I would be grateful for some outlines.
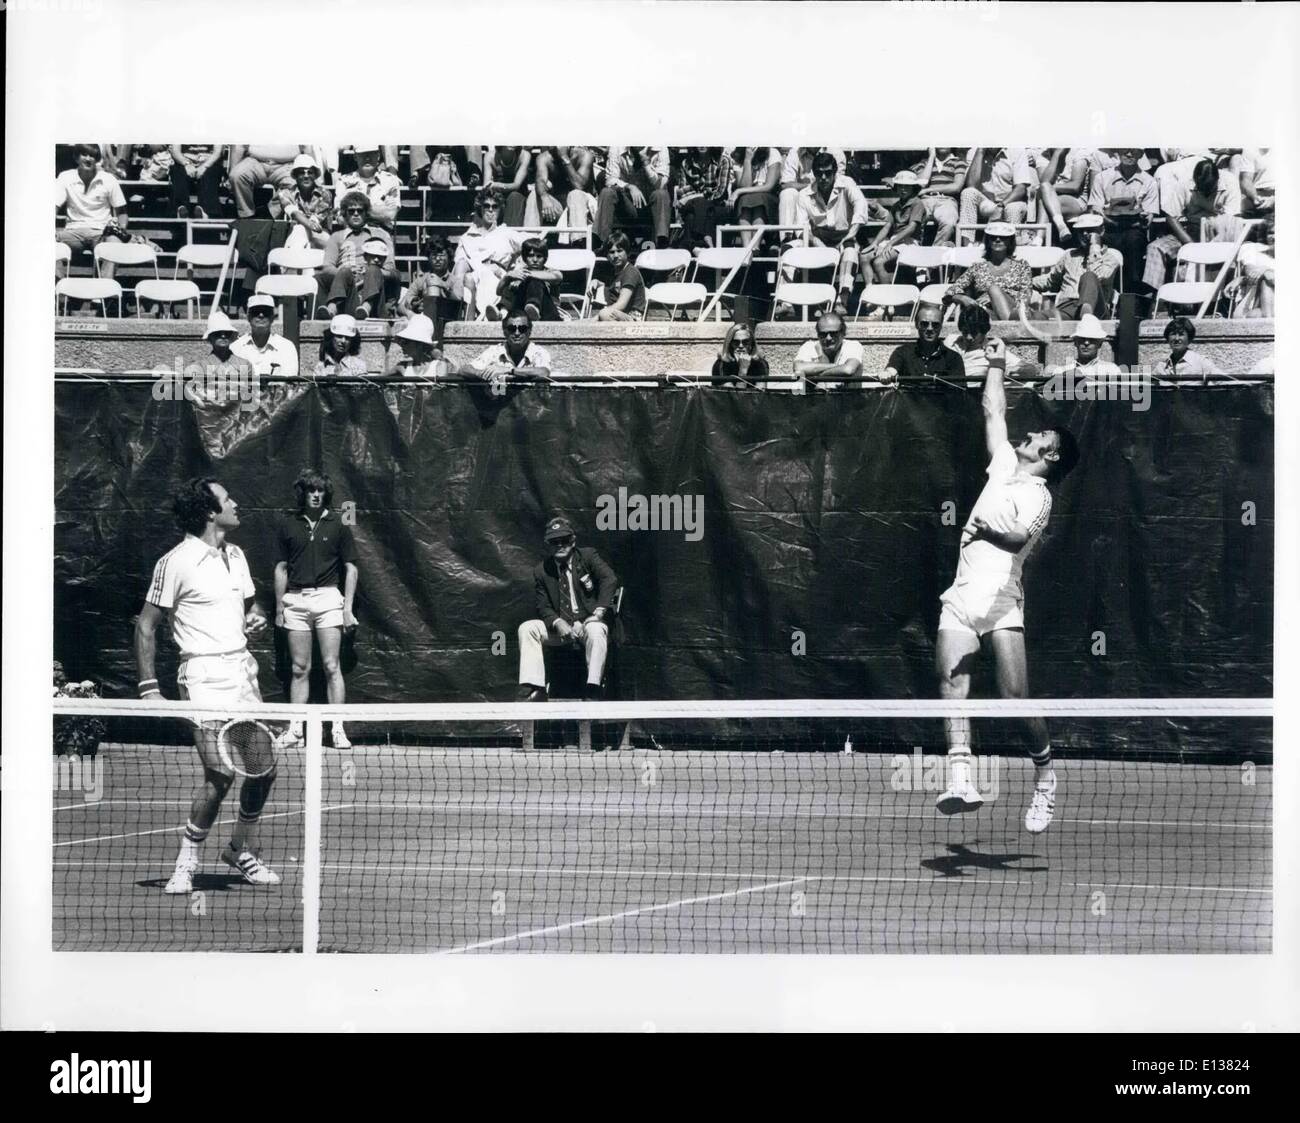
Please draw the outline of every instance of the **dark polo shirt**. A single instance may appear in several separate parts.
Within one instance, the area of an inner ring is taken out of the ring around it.
[[[961,356],[940,342],[929,356],[921,352],[921,344],[918,340],[896,347],[886,366],[897,372],[900,378],[927,376],[963,380],[965,376],[964,364]]]
[[[345,563],[356,563],[355,547],[351,528],[343,524],[334,512],[326,510],[313,527],[303,512],[286,515],[281,521],[277,533],[278,557],[288,565],[288,586],[290,591],[303,588],[339,586]]]

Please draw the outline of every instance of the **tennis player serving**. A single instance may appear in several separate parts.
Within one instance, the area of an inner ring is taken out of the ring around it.
[[[1006,356],[1004,341],[991,336],[986,345],[988,368],[983,391],[986,445],[989,454],[988,479],[963,530],[955,582],[942,596],[936,646],[936,662],[942,699],[965,699],[969,694],[972,665],[985,640],[992,653],[999,692],[1003,698],[1026,698],[1028,681],[1024,634],[1022,568],[1049,520],[1052,502],[1047,484],[1059,482],[1078,462],[1078,445],[1070,431],[1058,426],[1030,433],[1015,447],[1008,440],[1004,383]],[[948,815],[978,810],[984,800],[973,784],[969,717],[945,719],[949,766],[949,787],[937,800],[938,811]],[[1057,785],[1046,722],[1041,717],[1024,718],[1035,768],[1034,792],[1024,820],[1026,830],[1037,834],[1047,829],[1054,815]]]
[[[181,658],[177,680],[182,698],[207,706],[261,703],[256,659],[248,652],[246,635],[264,631],[268,620],[253,600],[255,589],[243,551],[226,537],[240,525],[236,502],[216,479],[203,477],[190,480],[175,498],[174,511],[185,539],[158,561],[134,633],[141,699],[162,698],[155,672],[156,628],[166,611]],[[173,873],[164,890],[169,894],[189,894],[200,865],[200,851],[237,771],[243,775],[236,826],[221,859],[252,885],[276,885],[281,878],[259,859],[255,847],[256,826],[276,776],[269,732],[261,738],[238,737],[238,752],[232,757],[225,735],[227,727],[257,725],[250,722],[195,721],[195,742],[203,768],[203,782],[194,797]]]

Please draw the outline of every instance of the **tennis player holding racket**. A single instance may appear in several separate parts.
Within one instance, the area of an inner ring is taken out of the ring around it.
[[[253,600],[255,589],[244,554],[226,536],[240,525],[236,502],[214,477],[199,477],[188,482],[175,497],[174,511],[185,539],[158,561],[134,633],[141,699],[162,699],[155,673],[156,627],[166,611],[181,658],[177,679],[182,698],[205,705],[242,705],[261,702],[257,664],[248,650],[246,635],[264,631],[268,620]],[[237,823],[221,859],[252,885],[276,885],[281,878],[257,856],[255,831],[276,776],[271,734],[259,721],[195,721],[195,742],[203,767],[203,783],[195,794],[173,873],[164,890],[169,894],[189,894],[200,865],[200,851],[236,774],[242,775]]]

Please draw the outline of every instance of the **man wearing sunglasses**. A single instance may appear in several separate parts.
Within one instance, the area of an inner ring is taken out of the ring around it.
[[[502,323],[503,343],[488,347],[458,372],[466,377],[479,377],[491,381],[505,378],[517,371],[541,377],[549,376],[552,365],[551,355],[545,349],[531,340],[532,323],[526,312],[518,311],[509,314]]]
[[[400,288],[391,237],[385,229],[370,221],[370,201],[361,191],[350,191],[342,197],[339,208],[345,227],[331,234],[324,247],[324,260],[316,275],[319,289],[316,319],[329,320],[339,314],[349,314],[359,320],[384,313],[386,304],[395,299]],[[383,243],[383,258],[366,243]]]
[[[524,622],[518,629],[520,647],[519,700],[540,702],[547,700],[544,646],[582,646],[587,666],[587,699],[600,700],[608,643],[608,625],[619,583],[615,573],[594,549],[577,547],[574,526],[561,515],[549,519],[543,535],[548,557],[534,569],[537,618]]]

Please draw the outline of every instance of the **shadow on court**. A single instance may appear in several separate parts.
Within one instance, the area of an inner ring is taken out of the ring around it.
[[[272,887],[262,887],[251,885],[237,874],[197,873],[192,880],[192,891],[212,892],[227,891],[234,889],[265,890]],[[150,879],[137,881],[136,885],[141,888],[160,891],[167,885],[168,877]]]
[[[1045,872],[1050,868],[1044,865],[1032,866],[1022,866],[1009,864],[1037,856],[1024,853],[983,853],[970,849],[967,845],[950,843],[948,847],[950,854],[940,857],[923,859],[920,866],[934,871],[944,878],[965,876],[967,870],[976,870],[1010,872]]]

